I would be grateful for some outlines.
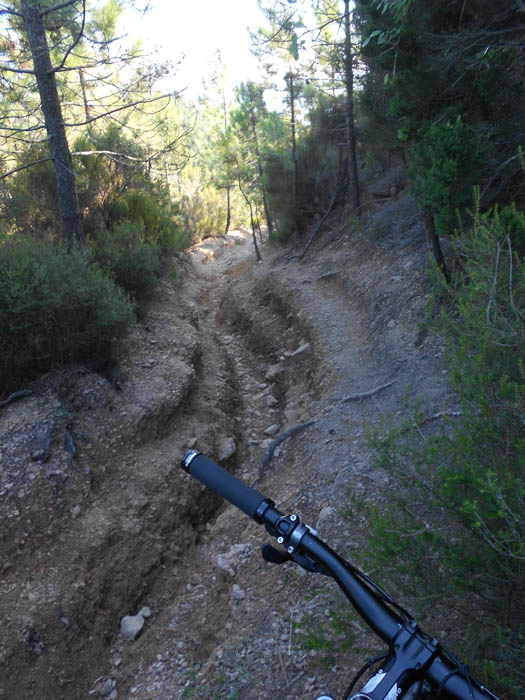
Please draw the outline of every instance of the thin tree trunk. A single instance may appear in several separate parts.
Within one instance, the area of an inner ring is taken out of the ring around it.
[[[28,0],[21,0],[21,7],[32,57],[39,94],[56,177],[58,202],[68,251],[72,249],[74,241],[80,243],[84,241],[84,236],[71,157],[64,126],[60,102],[57,89],[55,75],[51,63],[42,12],[39,3]]]
[[[344,0],[345,10],[345,27],[344,58],[345,74],[346,96],[346,127],[347,155],[349,167],[350,191],[350,198],[352,206],[357,215],[360,216],[360,199],[356,153],[355,134],[355,128],[353,108],[353,55],[350,30],[350,10],[349,8],[350,0]]]
[[[440,243],[439,238],[435,230],[434,218],[432,213],[429,208],[425,208],[422,213],[422,216],[428,247],[432,254],[436,263],[441,270],[447,282],[450,282],[450,276],[445,262]]]
[[[224,235],[225,235],[229,232],[231,223],[231,187],[229,184],[226,189],[227,195],[227,215]]]
[[[262,258],[260,254],[256,236],[256,228],[253,213],[253,208],[251,202],[249,198],[242,187],[240,173],[238,168],[238,183],[239,189],[249,208],[250,212],[250,216],[252,233],[252,237],[256,258],[258,262],[262,262]]]
[[[83,68],[79,68],[79,78],[82,94],[84,106],[86,122],[90,120],[92,116],[92,111],[89,102],[87,94],[87,86],[85,78],[85,74]]]
[[[227,215],[225,229],[225,236],[229,231],[231,223],[231,186],[232,185],[228,184],[226,189],[227,195]],[[222,93],[223,110],[223,114],[224,132],[226,133],[228,125],[228,115],[226,103],[226,98],[225,93],[224,84],[222,84],[221,95]]]
[[[264,173],[259,149],[254,110],[252,104],[250,111],[250,122],[251,124],[257,163],[257,167],[259,176],[260,187],[268,232],[269,237],[272,237],[273,229],[266,192],[263,180]]]
[[[292,173],[292,206],[295,214],[297,203],[297,166],[296,143],[296,132],[295,109],[295,89],[293,72],[290,70],[286,77],[288,84],[290,104],[291,130],[291,138],[292,142],[291,147]]]

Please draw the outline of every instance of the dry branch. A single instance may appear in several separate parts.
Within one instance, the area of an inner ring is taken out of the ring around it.
[[[26,396],[32,395],[34,393],[30,390],[20,390],[13,393],[7,397],[8,398],[0,402],[0,407],[7,405],[13,401]]]
[[[389,387],[394,383],[395,379],[389,382],[374,388],[374,389],[365,392],[349,395],[341,399],[340,402],[343,403],[356,400],[360,400],[364,398],[367,398],[377,393],[378,393],[384,389]]]
[[[286,430],[274,439],[267,448],[259,467],[258,476],[254,484],[257,484],[263,476],[265,468],[270,464],[275,450],[283,441],[314,424],[316,420],[311,420],[311,421],[291,427]]]

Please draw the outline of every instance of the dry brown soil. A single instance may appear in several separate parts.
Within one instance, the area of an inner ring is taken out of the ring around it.
[[[405,396],[422,398],[422,410],[430,415],[455,403],[447,387],[439,342],[419,331],[428,292],[426,251],[422,231],[413,225],[404,241],[390,234],[375,242],[370,231],[352,235],[341,226],[331,242],[325,240],[300,261],[263,247],[264,262],[256,264],[249,236],[243,231],[205,242],[177,259],[177,278],[165,278],[143,319],[131,332],[117,378],[114,368],[78,368],[45,376],[31,387],[33,393],[0,408],[1,630],[0,638],[1,700],[77,700],[98,697],[168,700],[186,697],[252,700],[314,698],[323,691],[339,697],[355,670],[377,646],[356,617],[346,615],[342,598],[329,581],[287,564],[280,567],[263,562],[258,549],[269,538],[261,528],[188,477],[179,467],[180,457],[193,446],[215,458],[251,484],[259,475],[259,465],[269,441],[293,425],[316,422],[285,442],[256,487],[286,512],[296,511],[344,556],[361,558],[367,535],[364,512],[351,507],[357,501],[382,502],[393,477],[373,468],[364,429],[386,413],[401,413]],[[121,617],[137,613],[145,605],[152,611],[138,640],[126,643],[119,635]],[[341,647],[327,664],[320,640],[327,635]]]

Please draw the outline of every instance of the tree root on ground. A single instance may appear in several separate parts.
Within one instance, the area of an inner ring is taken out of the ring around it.
[[[262,478],[265,470],[269,465],[273,457],[275,449],[285,440],[303,430],[316,423],[315,419],[289,428],[275,438],[267,448],[258,469],[258,476],[253,485],[257,484]]]

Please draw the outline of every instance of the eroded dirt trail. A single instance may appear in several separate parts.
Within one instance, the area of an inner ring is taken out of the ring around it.
[[[0,659],[6,671],[0,683],[0,698],[51,700],[99,697],[167,700],[173,698],[308,698],[325,691],[338,695],[373,643],[354,617],[343,634],[330,628],[328,634],[352,638],[354,650],[342,651],[331,667],[316,666],[318,651],[304,645],[310,631],[328,619],[326,610],[343,605],[335,590],[301,571],[264,564],[258,552],[265,532],[182,473],[178,463],[185,450],[193,446],[215,458],[271,498],[285,511],[296,510],[345,556],[357,551],[366,538],[365,517],[350,506],[357,498],[380,502],[390,476],[371,467],[362,421],[374,422],[384,411],[400,411],[405,394],[422,396],[423,410],[434,411],[451,400],[441,371],[440,348],[417,330],[423,313],[425,253],[418,238],[409,252],[342,237],[305,264],[289,263],[267,250],[263,264],[256,264],[246,233],[204,243],[179,260],[177,280],[165,279],[144,321],[131,333],[129,354],[122,362],[119,391],[112,376],[81,369],[44,378],[29,396],[4,408],[0,420],[2,551],[2,635]],[[152,610],[140,637],[131,643],[119,636],[120,619],[146,606]],[[267,445],[287,428],[308,423],[312,425],[282,443],[270,465],[259,467]]]
[[[389,477],[385,472],[370,469],[370,457],[364,434],[364,421],[374,422],[383,412],[400,410],[406,393],[422,396],[423,410],[433,411],[448,397],[440,364],[440,348],[421,336],[416,323],[422,316],[424,251],[419,248],[408,260],[387,250],[371,249],[367,241],[343,241],[324,251],[315,262],[300,266],[275,259],[258,267],[252,261],[206,269],[212,284],[211,298],[219,313],[208,313],[206,322],[213,323],[232,362],[239,399],[237,410],[237,474],[250,483],[261,474],[258,466],[270,437],[264,435],[267,427],[279,433],[294,425],[315,423],[283,445],[257,485],[261,492],[274,498],[284,511],[297,510],[343,554],[358,555],[367,535],[364,515],[351,507],[359,499],[381,503]],[[147,635],[136,641],[128,668],[134,672],[123,683],[129,696],[148,700],[168,698],[312,698],[325,691],[339,696],[367,653],[375,649],[375,641],[356,618],[343,612],[345,604],[335,589],[295,568],[277,567],[262,562],[259,551],[265,533],[233,507],[223,506],[218,517],[211,520],[179,572],[182,584],[159,622],[160,628],[172,630],[151,642]],[[342,651],[329,667],[320,664],[322,639],[330,637]],[[392,276],[397,277],[399,296],[391,296]],[[339,619],[347,620],[344,631],[336,627]],[[351,639],[353,652],[345,648]]]

